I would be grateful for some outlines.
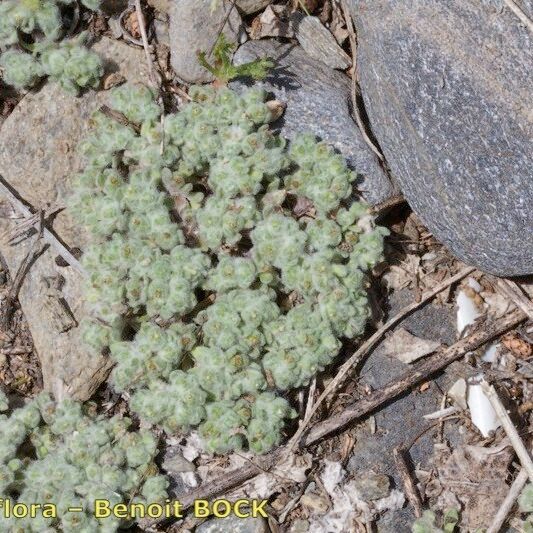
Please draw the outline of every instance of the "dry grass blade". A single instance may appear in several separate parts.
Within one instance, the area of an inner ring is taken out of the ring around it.
[[[498,533],[501,529],[513,507],[529,478],[527,471],[523,468],[514,480],[506,497],[495,516],[492,523],[485,533]]]
[[[87,275],[86,271],[78,261],[56,235],[45,226],[43,226],[43,239],[54,248],[57,252],[66,262],[85,276]],[[12,186],[0,175],[0,190],[21,214],[28,218],[34,216],[34,214],[30,208],[22,201]]]
[[[362,135],[365,142],[378,158],[383,162],[384,160],[384,156],[378,148],[372,141],[369,136],[360,115],[356,97],[358,93],[357,78],[357,43],[353,21],[346,4],[346,0],[342,0],[341,5],[347,28],[349,35],[350,45],[352,53],[352,88],[351,93],[353,113],[358,127]]]
[[[135,8],[138,21],[139,25],[139,30],[141,34],[142,43],[146,58],[149,71],[150,78],[155,88],[159,91],[159,83],[157,79],[155,70],[150,52],[146,27],[144,16],[141,5],[140,0],[135,0]]]
[[[343,383],[346,376],[360,361],[378,342],[388,330],[389,330],[402,319],[413,311],[418,308],[454,283],[462,279],[471,273],[475,271],[475,267],[467,267],[455,275],[441,282],[430,291],[423,295],[419,302],[415,302],[405,307],[396,315],[390,319],[367,340],[360,347],[340,368],[336,375],[323,392],[310,410],[297,431],[289,443],[289,449],[293,449],[300,439],[308,426],[311,419],[325,399],[331,394]]]

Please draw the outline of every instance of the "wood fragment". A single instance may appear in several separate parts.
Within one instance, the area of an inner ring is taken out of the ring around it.
[[[527,314],[529,318],[533,321],[533,302],[524,293],[518,284],[511,280],[501,278],[497,278],[493,276],[488,276],[490,280],[496,285],[496,289],[505,297],[509,299],[519,308]]]
[[[11,283],[7,294],[4,300],[0,314],[0,326],[3,331],[7,331],[9,328],[21,286],[29,270],[35,259],[39,256],[43,249],[42,242],[43,221],[42,212],[39,213],[40,227],[40,231],[32,243],[31,247],[22,261]]]
[[[88,275],[86,271],[62,241],[43,223],[43,239],[54,248],[59,255],[71,266],[85,276]],[[15,190],[1,174],[0,176],[0,190],[23,216],[27,217],[31,217],[34,215],[35,209],[29,208],[27,203],[23,201]]]
[[[336,375],[328,385],[313,406],[291,440],[288,446],[289,450],[293,449],[302,436],[310,422],[313,415],[328,396],[340,387],[348,373],[357,365],[366,354],[372,350],[385,333],[406,316],[418,308],[451,285],[475,271],[475,267],[466,267],[455,275],[445,280],[423,295],[420,301],[414,302],[405,307],[396,315],[390,319],[359,347],[341,367]]]
[[[441,370],[454,360],[463,356],[466,352],[475,350],[480,346],[518,325],[527,318],[521,310],[517,310],[485,326],[482,330],[473,332],[443,352],[435,355],[399,380],[395,380],[387,386],[375,392],[370,396],[354,403],[345,412],[317,424],[299,444],[303,448],[314,444],[324,437],[333,433],[349,423],[374,411],[385,403],[397,397],[413,386]],[[249,463],[239,468],[225,473],[221,476],[205,483],[180,498],[184,510],[190,508],[196,499],[210,499],[215,497],[239,486],[253,477],[270,469],[285,456],[288,445],[277,449],[263,456],[256,458],[255,463]]]
[[[499,533],[520,494],[521,493],[529,478],[527,471],[523,468],[518,474],[511,486],[507,495],[493,519],[491,524],[485,533]]]
[[[408,466],[404,450],[399,448],[394,448],[393,453],[396,466],[401,478],[406,496],[408,500],[413,507],[416,518],[420,518],[423,513],[423,508],[421,498]]]
[[[511,420],[496,391],[492,385],[489,385],[485,379],[481,379],[480,384],[481,388],[493,407],[519,459],[531,482],[533,482],[533,463],[531,456],[523,442],[517,430]]]
[[[136,134],[139,134],[141,129],[139,125],[132,122],[122,113],[118,111],[112,109],[106,105],[102,105],[98,110],[102,114],[124,126],[128,127],[134,130]]]

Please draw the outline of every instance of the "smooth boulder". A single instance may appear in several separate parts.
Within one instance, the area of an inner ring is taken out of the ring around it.
[[[350,0],[358,37],[358,68],[363,97],[372,129],[407,200],[432,233],[460,259],[485,271],[504,276],[533,275],[533,190],[531,89],[533,82],[531,35],[516,16],[500,2],[472,0],[412,0]],[[525,10],[532,14],[533,3],[529,0],[522,3]]]

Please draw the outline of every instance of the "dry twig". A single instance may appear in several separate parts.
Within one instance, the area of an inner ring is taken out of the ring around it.
[[[393,451],[394,460],[398,471],[401,477],[404,488],[404,490],[408,500],[413,507],[415,515],[418,519],[422,516],[423,510],[422,502],[418,491],[408,466],[405,456],[405,450],[396,447]]]
[[[79,262],[56,235],[43,224],[43,239],[54,248],[59,255],[69,264],[82,274],[87,275],[86,271]],[[35,213],[20,198],[13,187],[0,174],[0,190],[24,217],[32,217]]]
[[[340,429],[350,423],[374,411],[383,404],[400,395],[414,386],[422,382],[427,381],[430,376],[443,369],[466,353],[475,350],[480,346],[521,323],[528,317],[520,310],[515,311],[489,324],[484,324],[482,329],[475,331],[443,351],[438,352],[433,356],[398,378],[385,387],[345,408],[342,412],[315,425],[303,439],[301,445],[306,446]]]
[[[527,471],[522,468],[512,484],[506,497],[493,519],[492,523],[485,533],[498,533],[501,529],[521,492],[529,478]]]
[[[359,92],[357,81],[357,41],[353,21],[346,4],[346,0],[342,0],[341,5],[349,36],[350,44],[352,55],[352,86],[351,95],[353,112],[356,122],[365,142],[382,163],[384,160],[384,156],[375,144],[371,140],[367,132],[364,124],[361,118],[357,102],[357,96]]]
[[[504,296],[512,300],[515,305],[527,314],[529,318],[533,321],[533,303],[523,292],[519,285],[513,281],[507,279],[497,278],[493,276],[488,276],[491,281],[495,284],[498,291]]]
[[[39,232],[32,243],[31,247],[22,261],[11,283],[6,297],[4,301],[0,315],[0,326],[3,331],[7,331],[10,325],[12,316],[15,308],[15,303],[18,298],[19,292],[23,282],[34,260],[41,253],[42,249],[43,223],[43,213],[39,212],[39,219],[40,223]]]
[[[430,291],[423,295],[419,302],[415,302],[405,307],[396,315],[390,319],[367,340],[360,347],[340,368],[337,374],[325,389],[308,413],[297,431],[288,445],[288,449],[291,451],[298,442],[309,424],[312,417],[326,398],[337,389],[343,383],[346,376],[360,361],[378,342],[386,332],[402,319],[413,311],[418,308],[451,285],[476,270],[474,267],[467,267],[455,275],[445,280],[437,285]]]
[[[529,453],[510,418],[505,408],[500,400],[496,391],[493,386],[488,384],[483,378],[480,382],[481,388],[493,407],[501,423],[503,428],[507,435],[524,469],[527,473],[532,483],[533,481],[533,462]]]

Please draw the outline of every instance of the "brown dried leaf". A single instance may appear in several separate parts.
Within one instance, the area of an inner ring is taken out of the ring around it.
[[[394,333],[388,336],[383,343],[383,348],[386,355],[396,358],[407,364],[411,363],[437,350],[442,345],[438,342],[419,338],[413,335],[403,328],[398,328]]]
[[[532,356],[533,352],[533,346],[527,341],[521,337],[515,332],[510,332],[503,336],[501,341],[504,346],[509,350],[517,357],[523,359],[527,359]]]

